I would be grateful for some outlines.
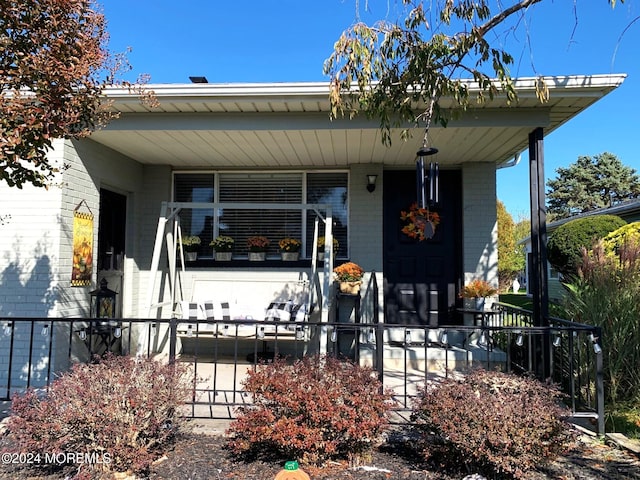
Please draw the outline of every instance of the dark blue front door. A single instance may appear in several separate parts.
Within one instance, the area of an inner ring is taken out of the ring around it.
[[[462,229],[461,224],[461,173],[455,170],[440,170],[439,203],[432,208],[441,218],[431,239],[418,241],[407,236],[401,229],[407,224],[400,219],[401,211],[406,211],[416,199],[415,175],[413,171],[384,171],[384,264],[385,322],[390,323],[425,325],[438,325],[452,323],[450,315],[456,303],[457,285],[461,276]]]

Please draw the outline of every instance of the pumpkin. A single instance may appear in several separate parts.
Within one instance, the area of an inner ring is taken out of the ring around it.
[[[299,468],[297,461],[289,461],[284,464],[284,469],[279,472],[276,476],[274,480],[310,480],[309,475]]]

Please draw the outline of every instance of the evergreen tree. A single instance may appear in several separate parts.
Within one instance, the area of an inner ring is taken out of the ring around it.
[[[577,161],[566,168],[560,168],[556,169],[557,177],[547,182],[549,190],[547,194],[548,213],[555,219],[561,219],[600,208],[613,206],[625,200],[640,197],[640,180],[635,170],[623,164],[615,155],[606,152],[593,157],[587,156],[580,156]]]

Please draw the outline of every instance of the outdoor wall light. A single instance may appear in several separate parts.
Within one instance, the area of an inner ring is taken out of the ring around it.
[[[371,193],[375,190],[376,186],[377,176],[379,175],[373,174],[368,174],[367,177],[367,190]]]
[[[48,336],[49,332],[49,326],[48,324],[44,324],[41,331],[41,335],[45,337]]]
[[[87,329],[83,328],[78,332],[79,337],[82,341],[86,340],[87,336],[86,330]]]

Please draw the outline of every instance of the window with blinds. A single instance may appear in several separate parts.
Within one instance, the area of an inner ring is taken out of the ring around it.
[[[267,237],[271,242],[266,256],[276,255],[278,251],[278,243],[281,238],[290,237],[301,239],[302,225],[302,217],[300,209],[286,210],[268,209],[268,204],[302,203],[302,174],[272,173],[231,173],[219,175],[219,202],[228,202],[251,203],[256,205],[256,209],[220,209],[218,221],[219,234],[232,236],[235,240],[236,251],[243,251],[246,247],[247,237],[259,235]]]
[[[212,252],[209,242],[218,235],[228,235],[235,239],[234,257],[242,257],[247,253],[246,241],[249,236],[259,235],[266,236],[271,242],[266,256],[275,258],[278,254],[278,241],[286,237],[299,238],[303,243],[302,256],[311,257],[314,227],[316,213],[311,210],[269,208],[269,204],[290,204],[310,203],[331,205],[334,222],[333,232],[339,243],[338,257],[346,257],[348,253],[348,174],[344,172],[316,173],[298,173],[276,172],[270,173],[236,172],[212,174],[196,173],[174,173],[174,200],[188,202],[211,202],[253,204],[255,209],[227,208],[212,210],[185,209],[179,214],[183,233],[201,236],[200,257],[211,256]],[[320,221],[320,236],[324,235],[324,225]]]
[[[337,172],[333,173],[307,173],[307,194],[306,203],[313,204],[329,204],[332,208],[333,225],[332,234],[338,243],[337,258],[348,258],[348,175],[344,172]],[[311,257],[315,219],[314,211],[307,211],[307,218],[306,235],[307,241],[305,247],[307,257]],[[324,222],[319,222],[319,236],[324,236]]]

